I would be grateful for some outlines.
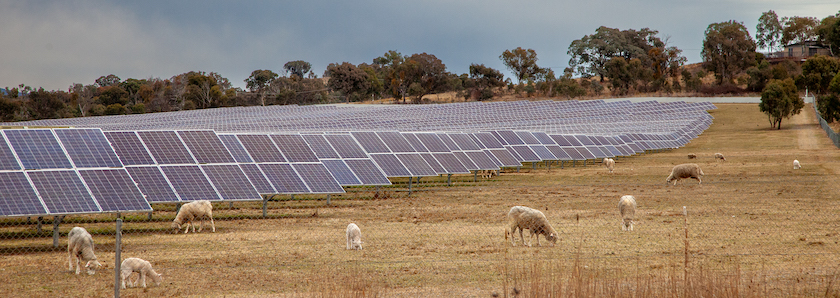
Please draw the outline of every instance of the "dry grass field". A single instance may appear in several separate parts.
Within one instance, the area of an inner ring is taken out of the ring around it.
[[[260,203],[215,203],[216,233],[174,234],[167,228],[174,214],[172,205],[158,205],[150,221],[145,214],[124,214],[122,256],[148,259],[164,278],[162,286],[121,290],[122,297],[598,297],[608,296],[623,297],[739,297],[840,296],[840,196],[838,180],[840,153],[819,128],[810,105],[775,131],[755,104],[718,104],[713,126],[684,148],[618,158],[613,175],[598,164],[541,164],[506,170],[501,176],[473,181],[471,175],[454,176],[450,187],[444,177],[427,177],[414,184],[409,196],[406,180],[394,180],[396,186],[382,187],[375,196],[373,188],[348,189],[347,195],[333,195],[329,206],[324,197],[284,197],[268,202],[268,218],[263,218]],[[114,296],[115,216],[90,216],[68,216],[60,227],[63,236],[57,249],[52,247],[50,218],[37,235],[36,226],[19,219],[0,221],[0,297],[97,297]],[[504,236],[507,210],[518,204],[542,210],[561,237],[555,246],[542,239],[542,247],[511,246]],[[108,266],[92,276],[72,274],[67,268],[66,233],[75,225],[84,226],[94,234],[98,257]],[[634,232],[621,231],[617,205],[619,196],[632,193],[640,204]],[[702,185],[691,179],[667,186],[664,181],[673,165],[688,162],[698,163],[705,173]],[[363,251],[345,250],[344,230],[353,221],[362,229]],[[726,155],[726,162],[716,162],[712,156],[718,151]],[[801,160],[802,170],[792,170],[793,159]],[[695,153],[699,158],[688,161],[686,154]]]

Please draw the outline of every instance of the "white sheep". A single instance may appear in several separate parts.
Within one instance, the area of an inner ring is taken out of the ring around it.
[[[793,163],[793,169],[800,169],[801,167],[800,162],[798,160],[794,160]]]
[[[602,162],[604,166],[608,169],[610,173],[613,173],[615,166],[615,161],[611,158],[604,158],[603,162]]]
[[[207,200],[200,200],[187,203],[182,206],[181,207],[172,224],[172,228],[175,229],[175,233],[178,233],[183,226],[184,232],[186,234],[191,226],[194,233],[195,229],[193,221],[197,219],[200,220],[199,232],[201,232],[203,228],[204,217],[209,218],[212,226],[212,232],[215,232],[215,226],[212,214],[212,204]]]
[[[547,240],[555,244],[558,237],[557,233],[549,223],[544,215],[541,211],[527,207],[521,206],[513,206],[508,213],[508,217],[510,224],[510,230],[505,230],[505,239],[510,235],[512,245],[515,246],[515,233],[518,228],[523,245],[531,246],[531,239],[536,236],[538,246],[541,246],[539,235],[544,235]],[[530,235],[528,243],[526,245],[523,232],[526,228],[530,231]]]
[[[718,161],[716,160],[726,161],[726,160],[723,154],[721,153],[715,153],[714,156],[715,160]]]
[[[698,156],[694,153],[690,153],[687,155],[688,159],[696,159],[697,157]]]
[[[481,171],[481,174],[482,178],[491,178],[494,176],[498,176],[498,171],[496,170],[483,170],[485,171]]]
[[[126,278],[129,282],[129,287],[136,287],[139,281],[141,287],[146,288],[146,277],[148,276],[158,286],[160,286],[162,279],[162,275],[155,272],[150,263],[150,262],[137,258],[127,258],[122,262],[120,268],[121,286],[122,290],[126,288]],[[134,272],[138,272],[138,278],[133,282],[130,277]]]
[[[353,249],[360,250],[362,249],[361,232],[359,227],[354,223],[350,223],[346,229],[346,249]]]
[[[630,195],[625,195],[620,198],[618,206],[621,217],[623,221],[622,226],[622,230],[627,231],[632,231],[633,227],[636,208],[637,204],[634,196]]]
[[[88,275],[92,275],[102,266],[98,261],[94,253],[94,244],[91,236],[83,227],[75,227],[68,233],[68,258],[69,270],[73,271],[73,265],[75,259],[76,267],[75,274],[80,274],[81,262],[83,262]]]
[[[696,164],[681,164],[673,167],[671,174],[666,178],[666,184],[672,181],[674,185],[681,179],[693,178],[698,180],[701,185],[702,181],[700,177],[704,175],[702,169]]]

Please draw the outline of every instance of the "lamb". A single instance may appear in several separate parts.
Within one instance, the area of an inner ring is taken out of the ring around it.
[[[716,160],[726,161],[726,160],[723,154],[721,153],[715,153],[714,156],[715,160],[718,161]]]
[[[634,222],[633,221],[635,214],[637,204],[634,196],[630,195],[625,195],[620,198],[618,206],[621,217],[623,220],[622,226],[622,230],[627,231],[632,231]]]
[[[350,223],[346,229],[346,249],[351,249],[360,250],[362,249],[361,232],[359,227],[354,223]]]
[[[800,169],[801,167],[800,162],[798,160],[794,160],[793,163],[793,169]]]
[[[149,276],[158,287],[162,281],[162,275],[155,272],[150,263],[150,262],[137,258],[127,258],[122,262],[120,268],[121,286],[122,290],[126,288],[126,279],[128,279],[130,287],[136,287],[138,281],[143,288],[146,288],[146,277]],[[133,283],[130,276],[135,272],[137,272],[139,276]]]
[[[68,258],[69,270],[73,272],[73,264],[75,258],[76,267],[75,274],[80,274],[80,263],[83,262],[88,275],[93,275],[102,265],[98,261],[94,253],[94,244],[91,236],[83,227],[75,227],[68,233]]]
[[[700,177],[704,175],[702,169],[696,164],[681,164],[673,167],[671,174],[666,178],[666,184],[672,181],[675,186],[678,180],[689,178],[693,178],[698,180],[701,185],[702,181]]]
[[[518,228],[523,245],[531,246],[531,239],[536,235],[538,246],[541,246],[539,235],[542,234],[546,239],[554,244],[557,240],[558,234],[549,223],[544,215],[541,211],[527,207],[521,206],[515,206],[510,209],[508,216],[510,224],[510,230],[505,232],[506,239],[510,234],[512,246],[515,246],[515,233]],[[526,228],[530,231],[530,235],[528,243],[526,245],[523,232]]]
[[[186,234],[191,226],[194,233],[195,229],[193,221],[200,218],[200,223],[199,232],[201,232],[203,228],[204,217],[208,217],[210,220],[212,228],[212,232],[215,232],[215,226],[212,214],[212,204],[207,200],[200,200],[184,204],[180,209],[172,224],[172,228],[175,229],[175,233],[178,233],[183,226],[184,232]]]
[[[688,159],[696,159],[697,157],[698,156],[694,153],[690,153],[686,156],[688,156]]]
[[[608,169],[610,173],[613,173],[615,166],[615,161],[611,158],[604,158],[603,162],[602,162],[604,166]]]

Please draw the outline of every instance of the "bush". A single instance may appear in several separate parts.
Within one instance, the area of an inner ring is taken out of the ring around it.
[[[108,115],[122,115],[127,114],[127,109],[121,104],[116,103],[114,104],[108,105],[105,109],[105,114]]]
[[[698,92],[708,95],[731,95],[745,93],[746,90],[737,86],[733,84],[727,83],[719,85],[704,85],[699,88]]]

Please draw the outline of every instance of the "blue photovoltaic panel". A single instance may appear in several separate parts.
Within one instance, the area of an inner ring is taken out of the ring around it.
[[[436,176],[437,174],[431,166],[418,154],[409,154],[396,154],[397,158],[410,172],[412,177],[431,176]]]
[[[222,200],[205,175],[197,165],[190,165],[188,166],[162,166],[161,169],[170,182],[182,201],[208,200],[213,201]]]
[[[259,164],[259,166],[268,179],[275,187],[278,193],[285,194],[301,194],[310,192],[306,185],[299,176],[289,164]]]
[[[68,169],[73,167],[58,143],[51,130],[41,129],[18,129],[16,130],[5,130],[3,131],[8,139],[9,143],[19,158],[24,169],[48,169],[61,168]]]
[[[549,145],[545,147],[559,160],[564,161],[568,160],[572,160],[572,159],[560,146],[556,145]]]
[[[528,145],[541,160],[557,160],[557,159],[545,146],[541,145]]]
[[[408,141],[416,152],[429,152],[429,150],[420,140],[415,134],[411,133],[402,133],[403,137]]]
[[[202,165],[201,167],[207,176],[224,200],[262,200],[261,196],[237,164],[231,164],[229,165]]]
[[[428,163],[437,174],[446,174],[447,172],[445,168],[437,161],[431,153],[420,153],[421,157]]]
[[[398,132],[377,132],[377,134],[383,142],[387,145],[391,152],[398,153],[403,153],[416,152],[409,142]]]
[[[72,170],[62,170],[60,171],[33,171],[27,173],[33,184],[43,200],[50,214],[85,213],[93,213],[101,211],[76,172]]]
[[[588,136],[584,135],[574,135],[573,137],[577,139],[581,143],[586,146],[594,146],[595,144]]]
[[[131,165],[153,165],[155,162],[148,152],[136,133],[132,131],[123,131],[119,132],[104,132],[105,136],[111,144],[122,163],[126,166]]]
[[[418,133],[415,134],[418,138],[423,144],[430,152],[440,153],[445,152],[452,152],[442,141],[437,134],[433,133]]]
[[[350,158],[369,158],[366,153],[355,140],[351,135],[326,135],[324,136],[337,152],[341,158],[345,159]]]
[[[442,143],[448,148],[448,151],[454,151],[461,150],[448,134],[442,133],[438,133],[437,135]]]
[[[490,149],[504,149],[503,145],[492,133],[486,132],[480,132],[473,134],[485,148]]]
[[[356,185],[361,185],[363,184],[356,176],[343,160],[322,160],[323,163],[333,176],[338,183],[343,186]]]
[[[122,164],[104,135],[100,129],[55,129],[55,134],[63,145],[67,153],[77,168],[110,167],[122,167]]]
[[[223,143],[213,131],[178,131],[177,134],[179,135],[198,163],[204,164],[209,163],[234,163],[235,161]]]
[[[536,162],[541,160],[528,145],[518,145],[516,146],[512,146],[508,147],[510,148],[518,154],[522,159],[522,161],[527,162]]]
[[[457,152],[453,152],[454,156],[469,170],[480,170],[480,168],[463,152],[459,151]]]
[[[345,192],[343,188],[336,180],[323,164],[294,164],[292,165],[309,188],[312,193],[343,193]]]
[[[152,211],[151,207],[146,199],[140,191],[135,183],[128,174],[125,169],[97,169],[95,170],[81,170],[79,173],[95,199],[104,212],[141,211]]]
[[[29,182],[23,172],[0,172],[0,216],[18,216],[41,215],[47,214],[46,210],[36,194],[33,187]]]
[[[256,164],[239,164],[239,166],[248,178],[251,183],[260,194],[272,194],[277,193],[275,189],[262,172]]]
[[[22,168],[15,157],[11,149],[6,141],[0,135],[0,170],[21,170]]]
[[[340,157],[336,151],[332,147],[326,139],[324,135],[302,135],[302,136],[309,146],[314,152],[318,159],[339,159]]]
[[[575,147],[581,154],[581,155],[587,159],[592,159],[596,158],[594,154],[585,147]]]
[[[240,141],[255,162],[261,163],[268,162],[285,162],[286,160],[270,138],[266,135],[243,134],[237,136]]]
[[[272,139],[286,158],[288,162],[319,162],[318,158],[303,138],[301,135],[283,134],[281,135],[271,135]]]
[[[183,143],[174,131],[139,131],[138,134],[158,164],[192,164],[196,163]]]
[[[345,161],[347,165],[356,175],[364,185],[391,185],[390,181],[378,167],[374,164],[372,160],[366,159],[351,159]]]
[[[573,147],[562,147],[560,148],[570,156],[571,160],[585,160],[588,159],[584,157],[578,150]]]
[[[586,147],[589,151],[593,153],[594,157],[599,159],[609,157],[611,157],[611,155],[609,155],[602,150],[601,149],[600,147],[596,146],[586,146]]]
[[[145,195],[147,201],[152,202],[179,202],[180,200],[161,171],[158,166],[142,166],[140,167],[127,167],[125,168],[142,193]]]
[[[497,170],[500,168],[482,151],[467,151],[463,153],[465,153],[476,165],[480,170]]]
[[[513,131],[496,131],[497,135],[502,138],[505,144],[510,145],[520,145],[524,144],[524,143],[517,134]]]
[[[500,134],[499,131],[490,131],[490,132],[497,140],[499,142],[503,145],[509,145],[505,140]]]
[[[235,135],[217,135],[225,147],[237,163],[246,163],[253,162],[253,159],[249,156],[247,152],[239,140]]]
[[[461,133],[451,133],[447,134],[456,144],[461,150],[479,150],[483,149],[467,134]]]
[[[506,149],[491,149],[487,150],[502,164],[502,167],[516,167],[521,166],[521,162],[509,151]]]
[[[387,177],[412,177],[410,172],[405,167],[396,157],[394,154],[371,154],[371,158],[384,172]]]
[[[604,146],[604,148],[608,150],[611,154],[613,156],[622,156],[624,155],[621,151],[617,149],[617,147],[610,145]]]
[[[526,131],[515,131],[516,135],[526,144],[531,145],[541,144],[539,140],[530,132]]]
[[[358,142],[367,153],[389,153],[390,151],[385,143],[379,138],[375,132],[351,132],[351,134]]]
[[[504,166],[493,154],[486,150],[482,150],[481,152],[482,152],[494,163],[497,168],[500,168]]]
[[[564,137],[566,136],[560,135],[551,135],[552,139],[560,146],[566,147],[571,146],[573,146],[569,140]]]
[[[453,153],[449,152],[450,153],[433,153],[433,155],[438,162],[443,166],[448,174],[466,174],[470,173],[470,171]]]
[[[541,144],[546,145],[556,145],[555,141],[547,134],[543,132],[532,132],[533,136],[538,139]]]

